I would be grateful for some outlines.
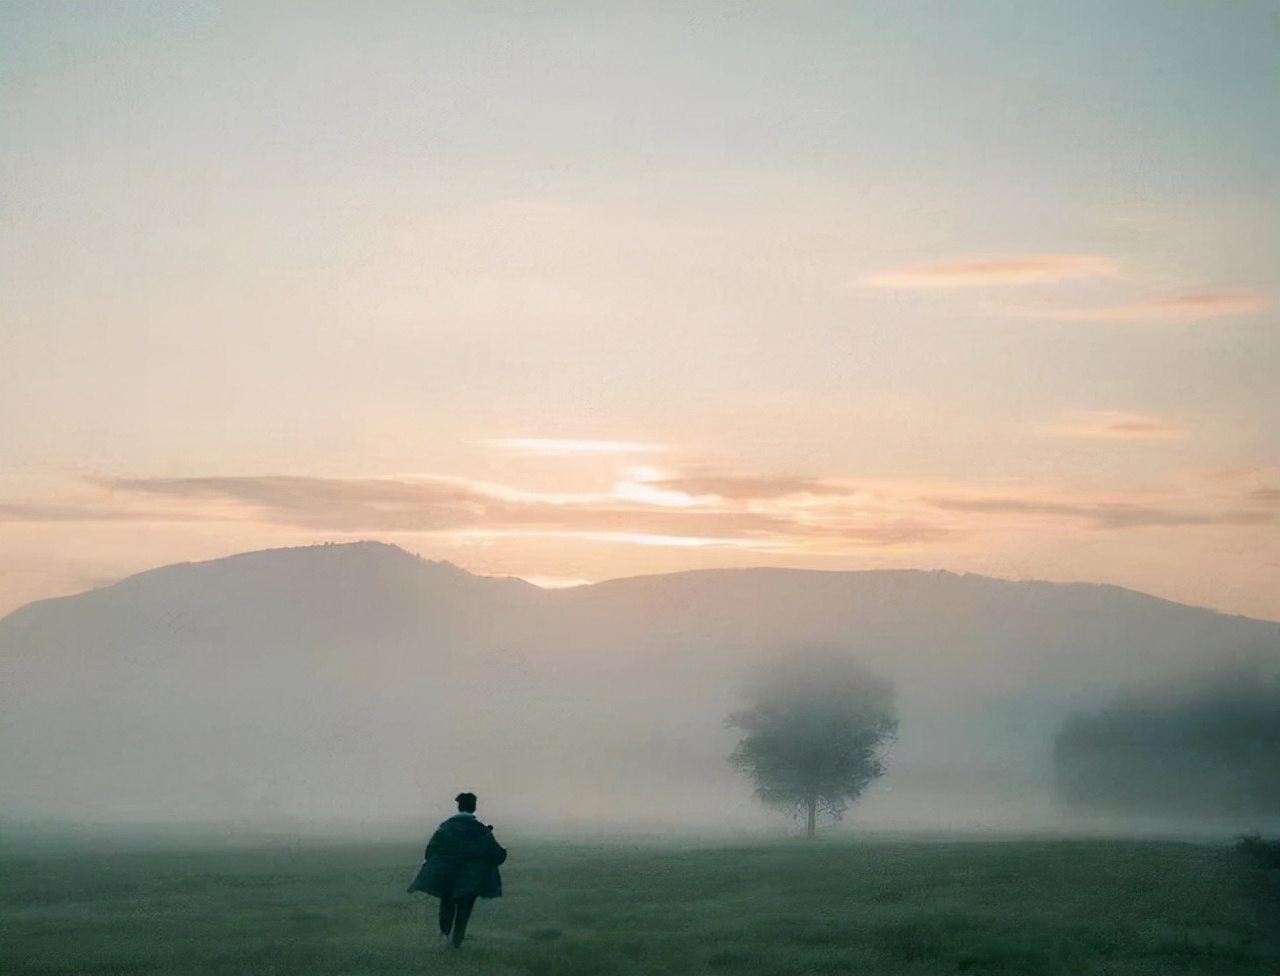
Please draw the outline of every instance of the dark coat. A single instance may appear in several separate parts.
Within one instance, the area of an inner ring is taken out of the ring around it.
[[[501,878],[497,867],[506,860],[507,852],[494,838],[491,827],[469,816],[455,815],[441,824],[430,839],[424,854],[424,861],[408,892],[421,891],[436,897],[473,897],[492,898],[501,896]]]

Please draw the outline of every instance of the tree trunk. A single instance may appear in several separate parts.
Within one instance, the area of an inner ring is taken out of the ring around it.
[[[806,801],[807,813],[806,836],[810,838],[814,837],[816,826],[816,811],[817,797],[809,797]]]

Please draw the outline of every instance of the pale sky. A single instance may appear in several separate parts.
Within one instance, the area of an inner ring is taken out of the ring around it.
[[[1225,611],[1280,620],[1280,2],[1268,0],[502,3],[0,3],[0,614],[31,599],[71,593],[153,566],[273,546],[376,537],[471,570],[554,584],[708,566],[913,567],[1121,585]]]

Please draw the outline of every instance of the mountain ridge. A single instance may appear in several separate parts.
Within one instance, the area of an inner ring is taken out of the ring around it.
[[[648,581],[728,577],[767,574],[779,577],[891,577],[914,578],[929,577],[979,581],[1031,588],[1039,587],[1097,589],[1218,615],[1228,618],[1280,624],[1276,621],[1223,611],[1212,607],[1184,603],[1154,594],[1114,584],[1088,581],[1058,581],[1039,579],[1017,579],[936,568],[927,569],[913,568],[838,570],[767,566],[733,567],[711,567],[617,577],[562,588],[542,587],[513,575],[493,576],[473,572],[447,560],[431,560],[411,552],[397,545],[376,540],[361,540],[351,542],[314,544],[253,550],[205,560],[176,562],[143,570],[109,583],[76,593],[35,600],[15,608],[0,618],[0,624],[34,607],[57,604],[143,582],[171,577],[176,572],[218,567],[230,569],[264,560],[331,552],[335,555],[376,553],[396,560],[402,564],[441,570],[474,580],[514,584],[544,593],[573,593]]]

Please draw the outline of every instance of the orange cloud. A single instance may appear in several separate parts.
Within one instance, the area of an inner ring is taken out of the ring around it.
[[[1214,492],[1195,484],[1153,493],[1063,491],[1048,486],[1008,489],[960,483],[861,481],[857,486],[793,477],[695,471],[615,484],[612,491],[549,493],[452,477],[342,478],[284,476],[98,479],[90,482],[97,494],[40,504],[0,503],[0,522],[107,522],[124,520],[235,523],[314,533],[414,534],[460,544],[540,538],[645,546],[719,548],[770,554],[842,556],[873,548],[910,548],[943,544],[1020,527],[1022,520],[1035,519],[1046,532],[1270,524],[1280,521],[1277,494],[1269,480]],[[1119,427],[1149,431],[1151,418],[1120,420]],[[669,495],[689,502],[675,505]]]
[[[1119,261],[1106,256],[1057,254],[1027,254],[964,259],[910,266],[882,273],[865,279],[868,285],[885,288],[937,288],[1015,286],[1046,283],[1079,278],[1115,276],[1119,270]]]
[[[1143,300],[1111,306],[1031,312],[1038,317],[1053,319],[1100,322],[1128,322],[1201,319],[1252,314],[1267,307],[1268,301],[1264,295],[1251,290],[1222,290]]]
[[[124,508],[92,502],[70,502],[36,503],[11,502],[0,504],[0,522],[54,523],[59,522],[135,522],[152,524],[209,521],[209,514],[190,511],[176,511],[153,508]]]
[[[1160,418],[1148,415],[1108,411],[1080,411],[1065,414],[1061,423],[1037,428],[1038,432],[1049,436],[1084,439],[1113,440],[1170,440],[1185,437],[1184,430]]]
[[[927,499],[928,503],[943,510],[992,515],[1016,515],[1062,517],[1083,520],[1098,529],[1118,529],[1156,527],[1176,527],[1210,525],[1246,525],[1267,524],[1275,521],[1275,513],[1251,509],[1206,510],[1148,504],[1131,501],[1060,500],[1009,495],[995,495],[986,497],[935,497]]]
[[[869,506],[845,491],[842,508],[816,513],[807,509],[767,504],[818,484],[801,479],[726,476],[717,486],[736,495],[732,498],[701,496],[696,505],[676,506],[665,496],[674,492],[657,482],[619,482],[613,493],[541,494],[448,477],[386,478],[335,478],[288,476],[117,479],[96,482],[113,493],[113,497],[46,510],[25,506],[11,513],[14,521],[94,521],[115,519],[116,505],[148,495],[167,507],[187,502],[186,518],[199,519],[201,510],[212,520],[258,521],[283,526],[323,531],[421,533],[466,537],[561,536],[668,546],[723,545],[770,551],[848,546],[882,546],[935,541],[953,534],[951,528],[935,520],[910,516],[888,505]],[[754,482],[760,493],[749,497],[746,488]]]

